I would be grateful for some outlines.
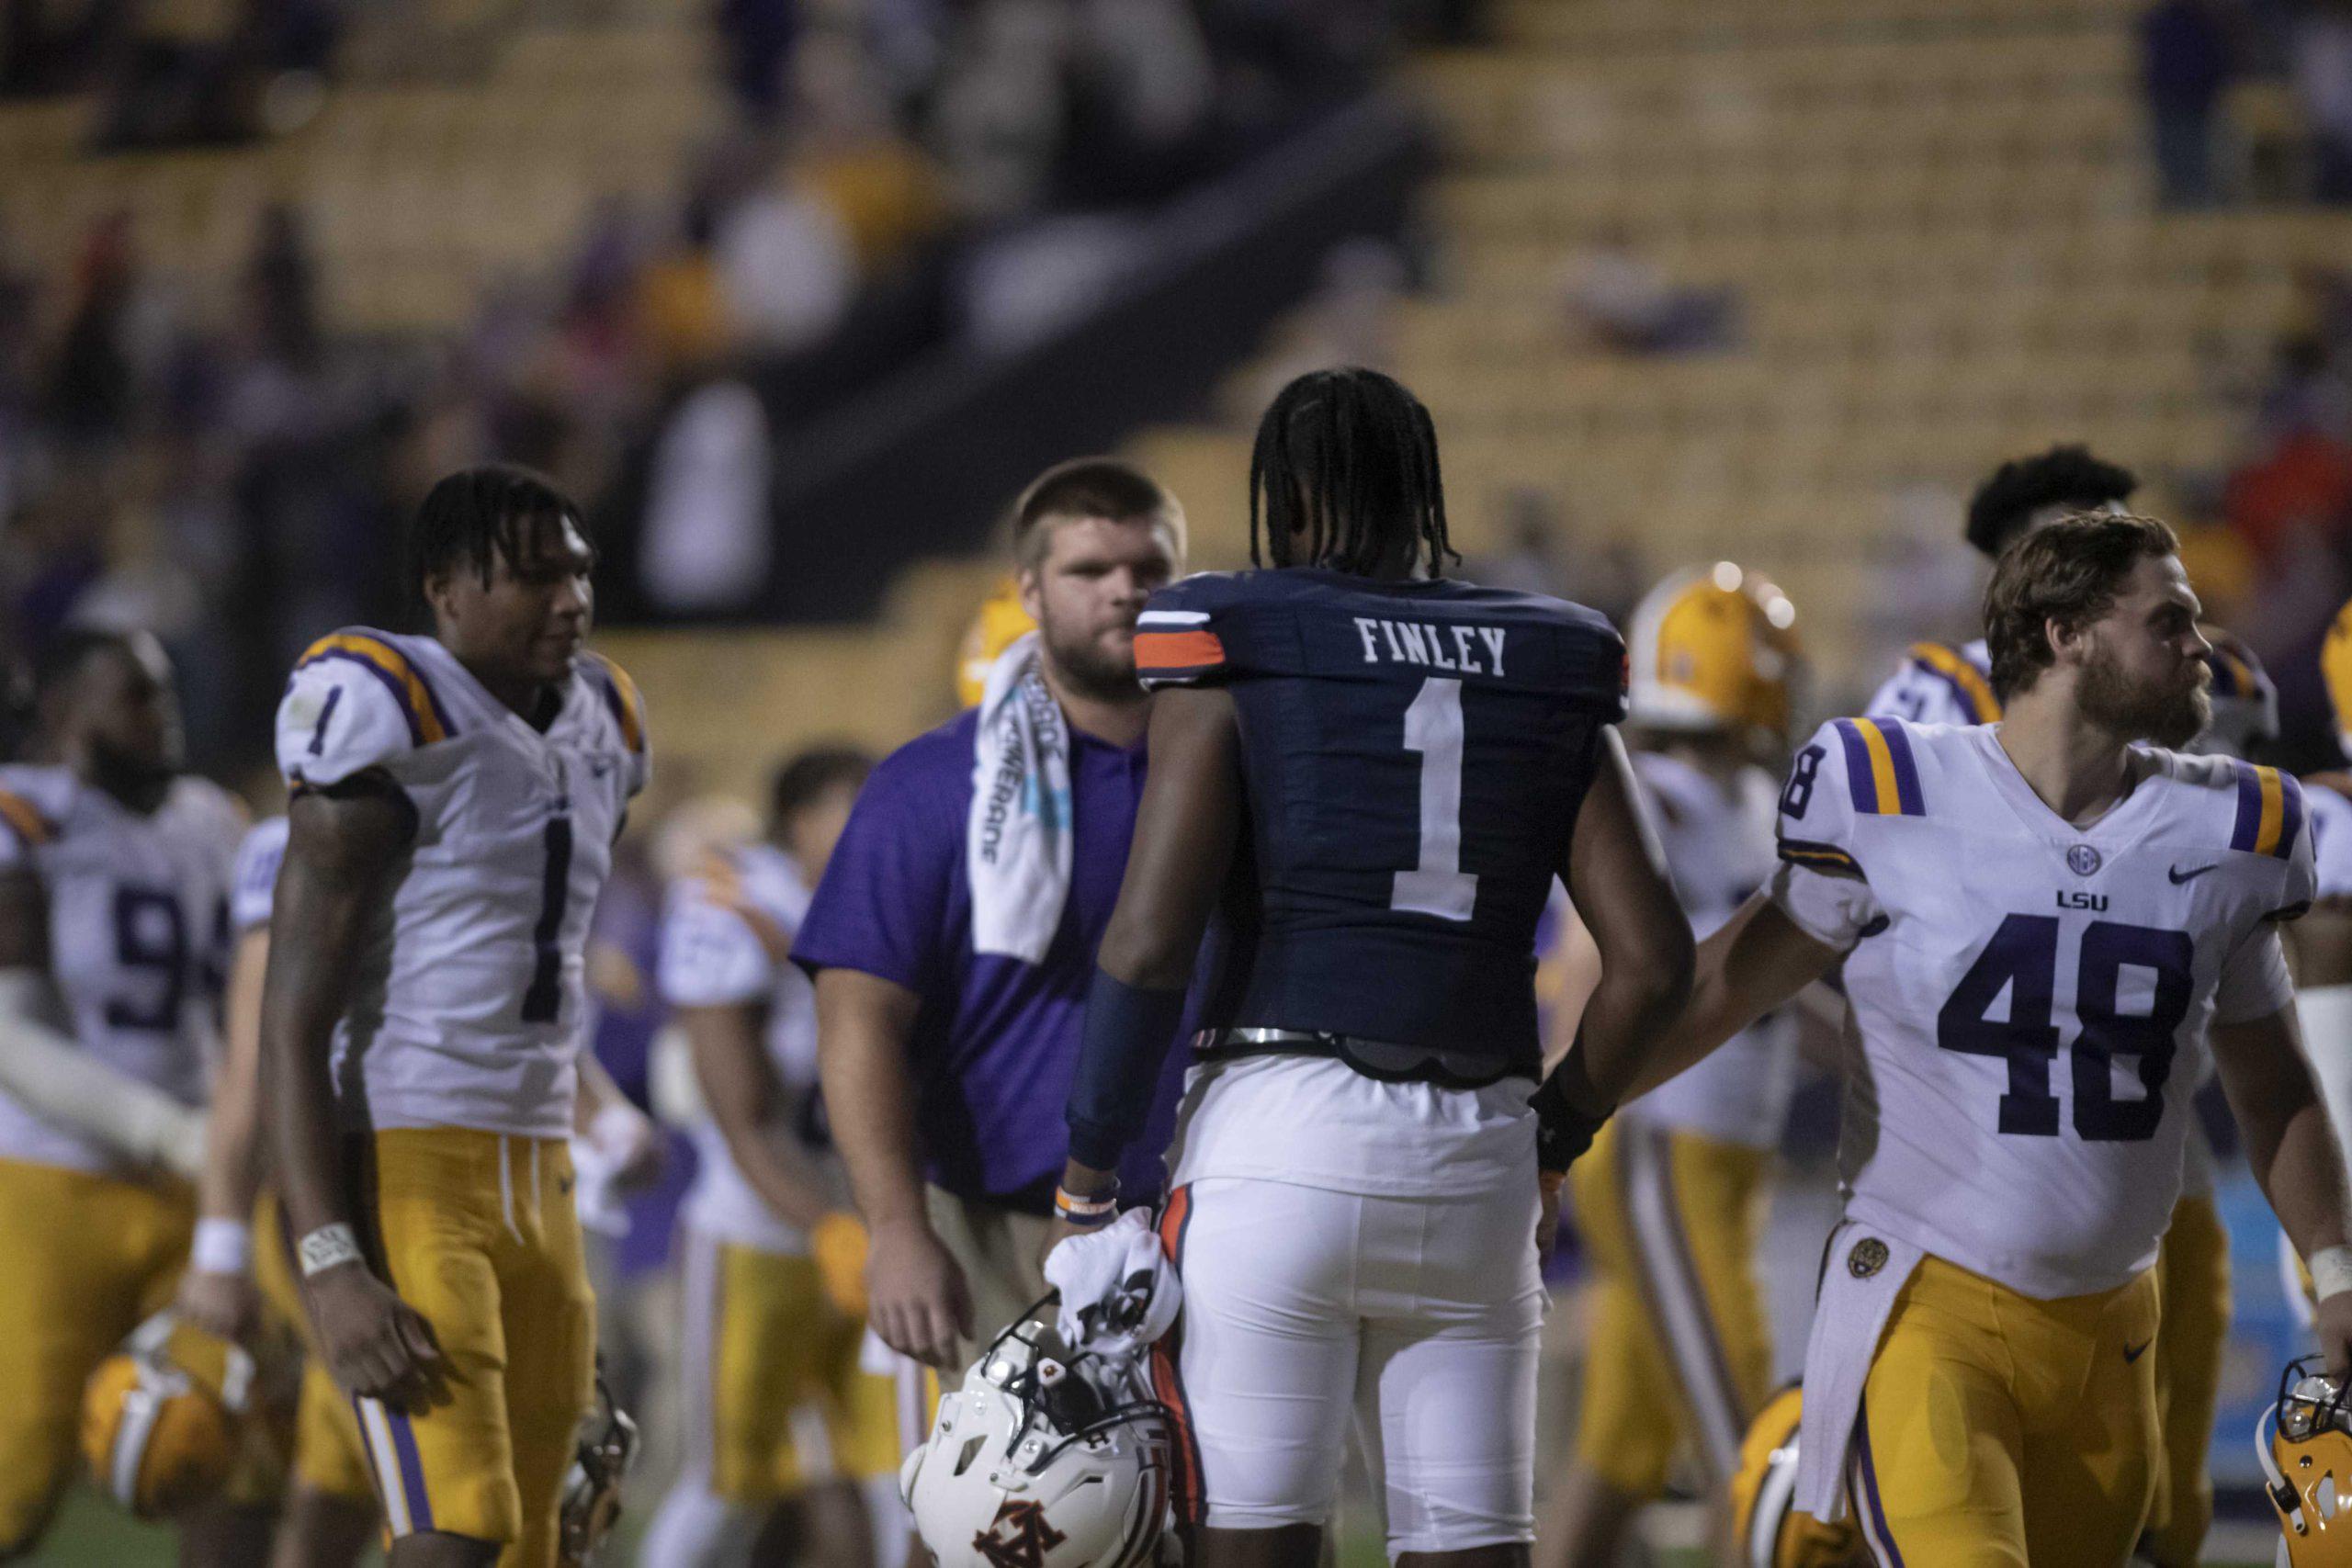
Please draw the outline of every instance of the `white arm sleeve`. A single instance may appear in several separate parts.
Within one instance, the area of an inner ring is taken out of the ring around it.
[[[142,1165],[160,1166],[193,1181],[202,1167],[204,1119],[200,1111],[183,1105],[164,1091],[106,1066],[51,1021],[53,991],[48,976],[34,969],[0,969],[0,1088],[40,1116],[85,1133]]]

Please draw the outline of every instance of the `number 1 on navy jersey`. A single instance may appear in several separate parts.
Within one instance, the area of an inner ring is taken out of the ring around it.
[[[1404,715],[1404,747],[1421,755],[1419,789],[1419,861],[1415,869],[1396,873],[1389,908],[1394,911],[1420,913],[1455,921],[1469,921],[1474,914],[1477,876],[1460,871],[1463,752],[1464,735],[1460,680],[1431,677],[1426,680]]]

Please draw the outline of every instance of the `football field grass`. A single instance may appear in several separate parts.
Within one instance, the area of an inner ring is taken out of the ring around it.
[[[71,1495],[48,1540],[28,1562],[56,1568],[171,1568],[175,1560],[170,1530],[137,1522],[85,1487]],[[600,1558],[601,1568],[633,1568],[637,1561],[637,1540],[651,1512],[647,1506],[634,1509],[623,1521],[616,1538]],[[1340,1568],[1381,1568],[1385,1559],[1375,1536],[1360,1532],[1343,1544]],[[1704,1556],[1696,1551],[1668,1551],[1658,1554],[1659,1568],[1703,1568]],[[2209,1568],[2269,1568],[2267,1558],[2260,1563],[2211,1561]],[[371,1551],[366,1562],[379,1565],[382,1559]]]

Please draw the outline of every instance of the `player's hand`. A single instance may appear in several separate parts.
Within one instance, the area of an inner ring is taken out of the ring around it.
[[[1548,1268],[1556,1249],[1560,1222],[1561,1190],[1565,1183],[1565,1173],[1539,1173],[1540,1205],[1535,1240],[1541,1266]]]
[[[660,1176],[665,1154],[664,1140],[658,1124],[636,1107],[625,1101],[602,1106],[591,1122],[589,1139],[610,1164],[613,1186],[623,1191],[634,1191],[651,1185]]]
[[[191,1269],[183,1275],[175,1298],[175,1308],[183,1320],[207,1333],[240,1344],[248,1344],[259,1322],[259,1297],[252,1281],[245,1274],[202,1271]]]
[[[2352,1376],[2352,1292],[2339,1292],[2317,1302],[2314,1308],[2316,1336],[2328,1372],[2338,1377]]]
[[[346,1263],[318,1272],[305,1282],[304,1291],[317,1341],[336,1384],[351,1394],[379,1399],[411,1412],[446,1401],[446,1364],[429,1324],[361,1263]]]
[[[972,1306],[964,1272],[926,1223],[914,1218],[879,1226],[872,1233],[865,1273],[869,1303],[868,1322],[884,1342],[900,1353],[936,1368],[955,1371],[959,1345],[972,1334]]]

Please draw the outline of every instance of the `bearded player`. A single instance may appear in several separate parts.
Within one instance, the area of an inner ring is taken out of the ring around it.
[[[0,1560],[34,1551],[74,1469],[84,1387],[92,1371],[143,1318],[170,1301],[195,1235],[194,1176],[198,1164],[231,869],[243,815],[220,789],[181,773],[179,715],[168,660],[151,635],[73,630],[47,652],[37,673],[41,749],[52,763],[0,769]]]
[[[1843,960],[1850,1007],[1842,1164],[1847,1213],[1832,1238],[1808,1356],[1796,1506],[1826,1520],[1849,1506],[1880,1562],[2116,1564],[2141,1536],[2161,1465],[2154,1372],[2157,1246],[2178,1193],[2189,1096],[2209,1043],[2258,1179],[2318,1280],[2321,1342],[2333,1369],[2352,1362],[2352,1276],[2343,1165],[2302,1055],[2279,928],[2313,897],[2303,791],[2275,769],[2174,753],[2208,722],[2206,643],[2170,529],[2141,517],[2095,514],[2049,524],[2004,554],[1985,599],[1992,682],[2006,715],[1998,726],[1914,727],[1898,720],[1835,720],[1799,754],[1780,804],[1781,867],[1770,887],[1702,945],[1692,1002],[1650,1076],[1707,1050]]]
[[[338,1384],[354,1396],[397,1568],[546,1568],[556,1561],[558,1497],[577,1424],[594,1398],[594,1304],[585,1276],[566,1138],[573,1125],[587,928],[629,801],[648,777],[643,710],[626,675],[582,648],[591,622],[590,549],[576,506],[538,476],[492,466],[446,478],[425,498],[413,537],[412,581],[431,614],[432,636],[353,631],[322,639],[298,664],[277,716],[277,755],[293,793],[286,861],[277,887],[262,1021],[264,1103],[315,1343]]]

